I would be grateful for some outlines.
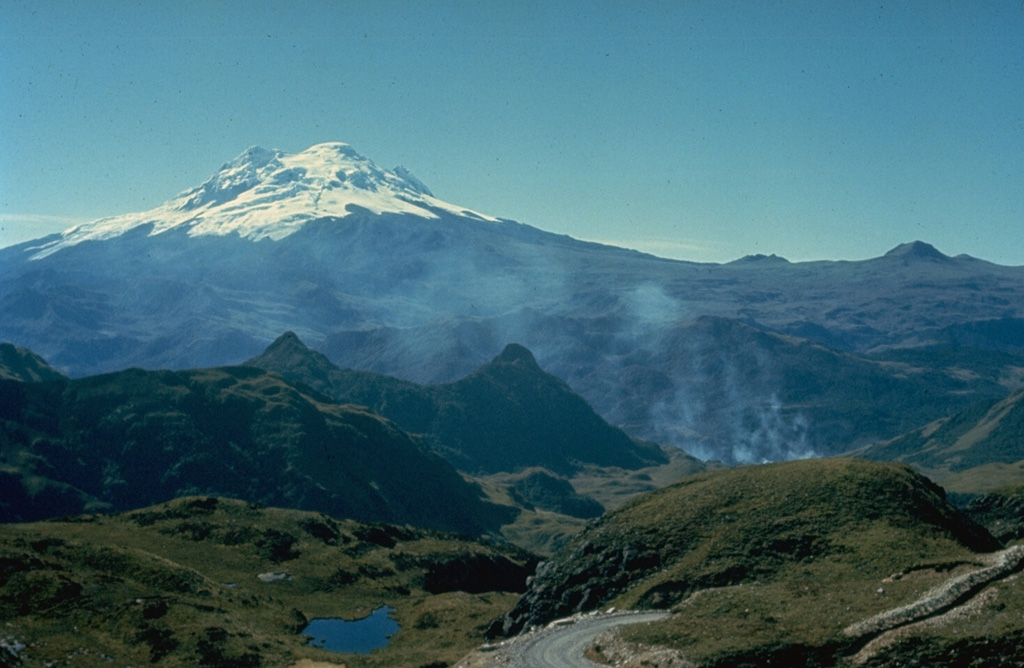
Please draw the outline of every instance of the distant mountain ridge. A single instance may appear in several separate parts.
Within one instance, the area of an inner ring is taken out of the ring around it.
[[[307,348],[292,331],[277,339],[263,354],[247,361],[246,364],[279,373],[290,381],[309,386],[339,402],[366,405],[411,432],[419,434],[460,469],[472,473],[492,473],[542,465],[558,473],[569,473],[582,465],[615,466],[632,469],[668,462],[667,457],[655,446],[637,444],[618,429],[606,423],[562,381],[543,371],[527,348],[511,343],[494,359],[459,381],[426,387],[378,374],[340,369],[321,354]]]
[[[1024,267],[1004,267],[966,256],[949,257],[922,241],[903,245],[882,257],[856,262],[788,262],[770,257],[719,265],[674,261],[554,234],[443,202],[404,170],[383,170],[345,144],[321,144],[296,154],[254,149],[221,168],[205,183],[151,211],[88,223],[62,234],[0,250],[0,339],[34,350],[62,372],[78,376],[134,367],[179,369],[235,364],[261,353],[282,331],[294,331],[337,365],[383,373],[419,383],[454,382],[495,357],[510,343],[526,344],[542,367],[568,383],[603,416],[641,438],[657,436],[683,448],[705,442],[709,456],[736,462],[795,457],[796,450],[759,445],[758,425],[741,418],[751,404],[770,408],[762,415],[771,421],[777,398],[788,393],[783,381],[763,375],[756,395],[734,386],[722,413],[740,417],[734,425],[707,425],[678,407],[685,398],[701,396],[703,378],[694,373],[685,346],[727,356],[713,341],[681,341],[678,332],[709,317],[727,320],[765,332],[809,340],[848,353],[966,344],[1013,353],[1024,352]],[[615,413],[620,398],[633,405],[628,425]],[[805,450],[822,453],[836,448],[833,442],[811,442]],[[730,430],[740,434],[738,443],[723,443],[718,436]]]

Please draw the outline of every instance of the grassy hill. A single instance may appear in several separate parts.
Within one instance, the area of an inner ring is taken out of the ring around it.
[[[139,507],[190,494],[223,495],[271,505],[314,510],[365,521],[386,521],[479,534],[513,520],[516,510],[484,502],[481,491],[417,439],[367,409],[338,405],[310,390],[296,388],[275,374],[245,366],[175,372],[131,370],[80,379],[32,383],[0,381],[0,521],[23,521],[104,508],[119,510]]]
[[[266,508],[240,501],[207,497],[189,497],[119,515],[90,515],[38,523],[0,526],[0,641],[21,649],[16,659],[0,648],[0,666],[137,666],[245,668],[294,665],[301,660],[343,663],[350,668],[419,668],[426,665],[448,665],[481,641],[487,623],[510,606],[533,566],[530,556],[517,550],[490,547],[445,533],[403,527],[338,520],[319,513]],[[401,628],[388,647],[369,656],[339,655],[309,646],[299,632],[312,617],[360,618],[380,605],[390,605]]]
[[[747,467],[697,475],[636,499],[591,525],[539,569],[524,597],[492,632],[507,634],[575,612],[610,607],[668,608],[680,612],[674,619],[627,632],[627,638],[676,648],[698,665],[834,665],[851,646],[842,629],[880,612],[910,602],[955,573],[981,567],[998,541],[947,504],[941,489],[906,466],[847,459],[831,459]],[[1002,620],[999,633],[1020,633],[1024,626],[1018,617]],[[986,639],[980,621],[973,638],[979,643]],[[990,621],[999,614],[995,608],[985,611]]]

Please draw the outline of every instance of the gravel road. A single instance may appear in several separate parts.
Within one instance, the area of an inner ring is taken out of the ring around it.
[[[600,633],[622,625],[654,621],[666,618],[671,615],[663,612],[650,612],[648,613],[624,613],[620,615],[607,615],[583,618],[578,621],[562,626],[550,627],[536,634],[522,650],[519,662],[510,664],[515,667],[532,668],[590,668],[598,665],[586,659],[583,654],[594,642]]]
[[[584,653],[602,632],[628,624],[649,622],[667,618],[671,614],[664,612],[620,612],[622,613],[584,615],[554,622],[546,627],[505,641],[496,645],[485,646],[467,656],[455,668],[601,668],[584,657]],[[922,624],[945,613],[951,618],[971,605],[975,598],[986,596],[985,587],[1020,570],[1024,564],[1024,546],[1015,546],[991,555],[989,566],[951,579],[928,592],[915,602],[886,611],[848,627],[844,632],[847,636],[861,639],[860,652],[854,661],[862,661],[883,643],[887,635],[913,624]]]
[[[584,653],[594,642],[598,635],[605,631],[628,624],[648,622],[668,618],[670,613],[663,612],[623,612],[613,614],[585,615],[555,622],[544,628],[506,641],[484,653],[478,652],[459,663],[458,668],[498,667],[505,668],[593,668],[598,665],[585,658]]]

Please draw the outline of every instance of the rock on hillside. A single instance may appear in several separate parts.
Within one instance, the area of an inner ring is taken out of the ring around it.
[[[310,350],[292,333],[286,333],[271,345],[265,353],[246,362],[250,365],[274,371],[292,381],[314,388],[339,402],[366,405],[411,432],[422,434],[429,444],[458,468],[469,473],[489,473],[541,466],[562,474],[570,473],[587,464],[635,469],[668,461],[661,449],[637,443],[598,416],[591,407],[564,382],[541,369],[531,352],[521,345],[509,344],[498,356],[463,379],[451,383],[424,386],[373,373],[338,369],[320,353]]]
[[[905,466],[840,459],[804,461],[734,469],[697,475],[644,496],[598,520],[539,568],[523,598],[492,630],[504,636],[575,613],[606,607],[670,608],[702,590],[760,583],[785,583],[794,578],[813,588],[832,585],[815,578],[844,577],[871,582],[931,560],[962,558],[973,550],[993,550],[998,543],[983,529],[962,517],[944,499],[943,490]]]
[[[512,510],[482,502],[480,489],[466,482],[448,463],[392,423],[364,409],[334,404],[315,392],[294,387],[275,374],[251,367],[229,367],[177,372],[131,370],[87,378],[39,383],[0,381],[0,431],[5,483],[0,491],[0,512],[4,521],[24,521],[85,510],[71,502],[54,508],[39,481],[71,488],[116,510],[136,508],[187,494],[216,494],[265,504],[314,510],[365,521],[387,521],[477,534],[511,520]]]
[[[1024,538],[1024,485],[1015,485],[996,489],[990,493],[970,500],[965,507],[965,513],[988,530],[1000,541],[1008,542]]]

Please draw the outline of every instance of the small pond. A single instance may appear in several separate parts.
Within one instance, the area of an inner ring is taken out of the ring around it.
[[[386,647],[391,638],[400,628],[399,624],[389,616],[396,611],[389,606],[382,606],[365,618],[352,621],[336,618],[313,618],[300,634],[312,637],[307,644],[335,652],[368,654],[374,649]]]

